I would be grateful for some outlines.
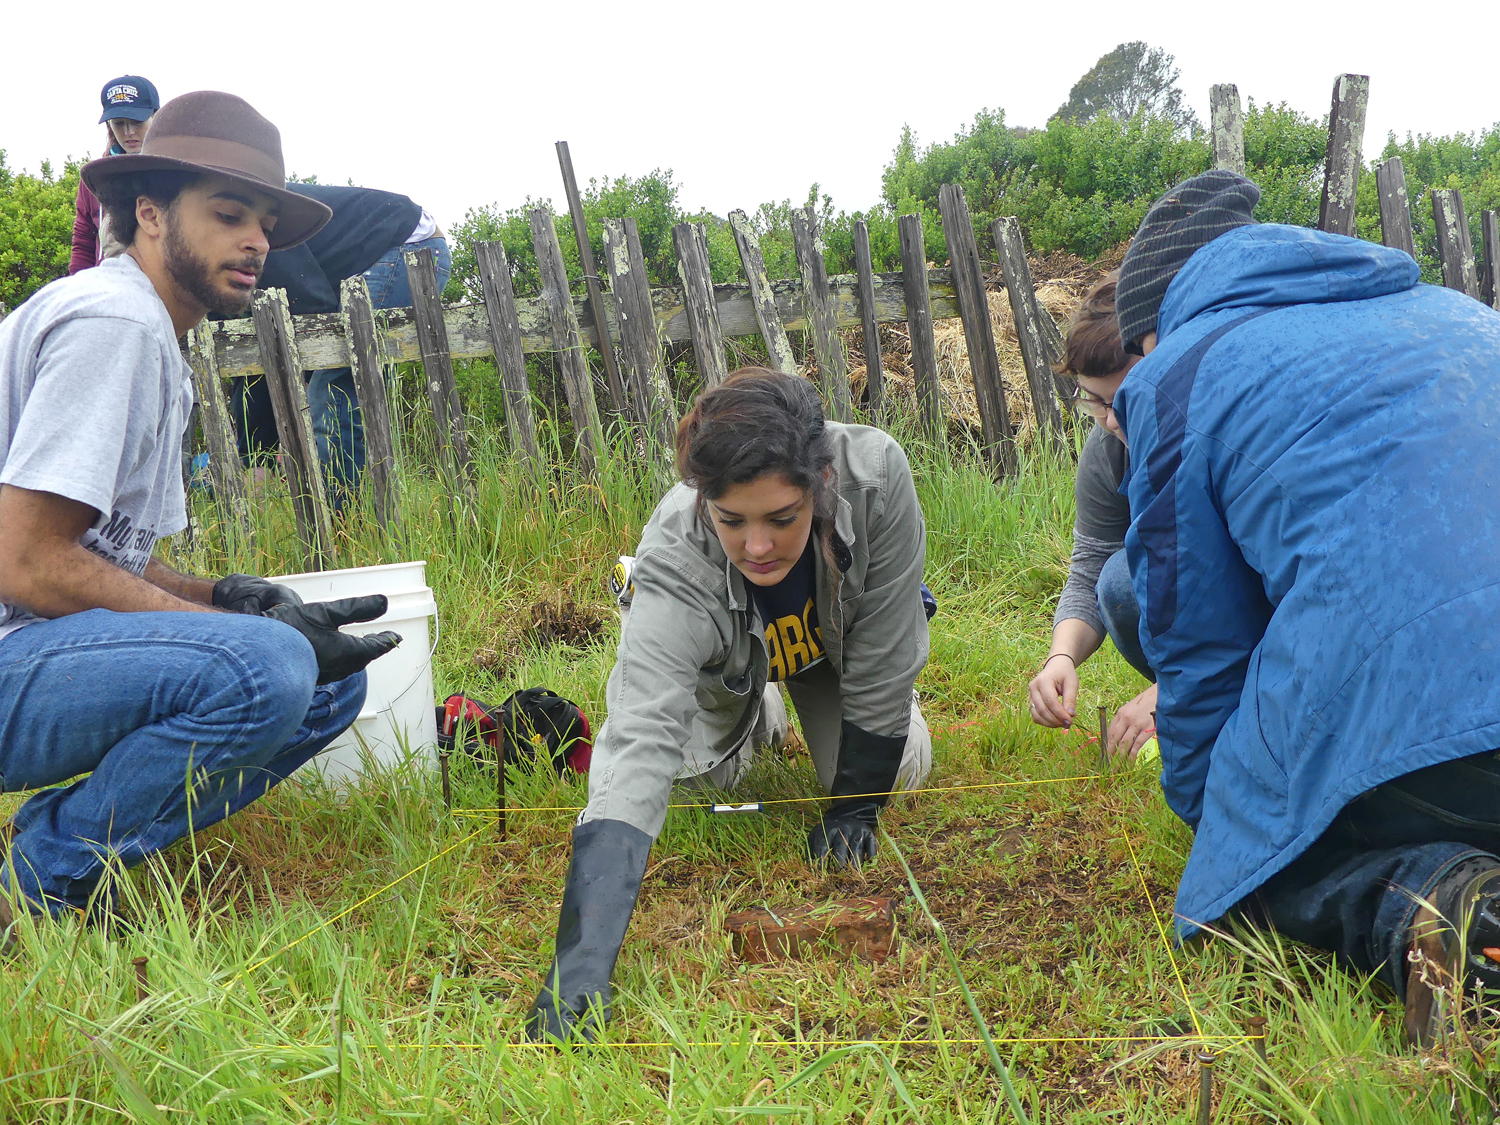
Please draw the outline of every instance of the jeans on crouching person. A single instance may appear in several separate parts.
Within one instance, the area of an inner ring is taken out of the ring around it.
[[[1119,652],[1132,667],[1154,684],[1156,677],[1146,660],[1139,635],[1140,610],[1133,586],[1125,550],[1121,548],[1109,557],[1100,571],[1096,586],[1099,610],[1110,638]]]
[[[341,509],[347,495],[357,492],[366,457],[363,423],[350,367],[315,370],[309,375],[308,398],[315,438],[334,508]],[[451,269],[451,254],[445,237],[436,237],[392,248],[364,273],[374,309],[410,308],[412,299],[403,253],[428,248],[434,251],[438,292],[446,285]]]
[[[364,671],[321,687],[312,647],[294,628],[273,619],[251,615],[162,612],[120,613],[97,609],[28,625],[0,639],[0,792],[45,788],[24,803],[14,816],[14,835],[0,880],[29,899],[33,911],[108,910],[114,893],[95,894],[111,861],[130,867],[187,835],[227,817],[260,797],[328,746],[357,716],[367,692]]]

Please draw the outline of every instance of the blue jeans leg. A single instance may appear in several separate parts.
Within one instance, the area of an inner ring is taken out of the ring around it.
[[[335,509],[341,508],[347,496],[357,491],[366,459],[363,421],[350,367],[312,371],[309,378],[308,397],[316,442]],[[442,291],[451,273],[451,254],[446,239],[439,237],[392,248],[364,273],[374,309],[410,308],[412,299],[404,258],[406,250],[429,248],[434,251],[438,291]]]
[[[313,370],[309,375],[308,396],[315,440],[326,478],[325,483],[335,509],[341,509],[347,496],[357,490],[365,462],[365,445],[362,418],[351,367]]]
[[[1096,586],[1099,609],[1109,635],[1117,649],[1129,664],[1149,680],[1155,682],[1156,677],[1145,658],[1139,634],[1140,609],[1135,595],[1125,551],[1121,549],[1110,556],[1101,570]]]
[[[1258,890],[1251,914],[1292,938],[1334,952],[1344,965],[1360,972],[1377,972],[1399,997],[1404,997],[1407,935],[1421,900],[1431,900],[1446,876],[1457,868],[1500,865],[1500,764],[1492,751],[1416,771],[1371,790],[1348,805],[1314,846]]]
[[[0,640],[0,789],[12,792],[49,786],[21,806],[3,880],[49,911],[84,908],[94,893],[111,857],[130,867],[193,831],[215,823],[255,800],[324,748],[357,717],[366,689],[363,673],[331,685],[315,687],[317,671],[310,644],[293,629],[272,619],[228,614],[170,613],[121,614],[95,610],[30,625]]]

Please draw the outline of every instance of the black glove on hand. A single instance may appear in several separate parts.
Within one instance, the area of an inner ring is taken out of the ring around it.
[[[387,611],[387,599],[383,594],[302,605],[281,604],[270,607],[263,615],[286,623],[299,631],[312,645],[320,672],[316,683],[321,685],[341,680],[365,668],[370,662],[395,648],[403,640],[397,633],[386,631],[366,636],[356,636],[340,632],[338,627],[351,623],[369,621],[381,616]]]
[[[213,606],[237,613],[257,615],[264,615],[267,610],[278,605],[302,606],[302,598],[288,587],[270,582],[261,577],[244,574],[231,574],[215,582],[211,601]]]
[[[554,962],[528,1015],[526,1033],[531,1041],[579,1039],[594,1042],[610,1017],[610,979],[643,879],[653,838],[623,821],[605,819],[588,822],[574,829],[572,855],[559,918]]]
[[[848,796],[849,800],[835,801],[808,836],[808,851],[813,863],[828,863],[835,868],[858,867],[875,857],[877,850],[876,829],[879,809],[885,805],[895,784],[907,743],[907,735],[883,736],[871,734],[845,720],[842,724],[838,765],[830,794],[835,797]]]

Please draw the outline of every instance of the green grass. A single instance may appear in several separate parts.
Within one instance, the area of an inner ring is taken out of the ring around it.
[[[409,767],[371,778],[348,796],[290,786],[132,873],[123,888],[133,931],[105,933],[64,922],[25,929],[20,957],[0,966],[0,1121],[268,1122],[410,1120],[577,1122],[1003,1122],[1017,1119],[983,1035],[991,1036],[1031,1122],[1194,1121],[1198,1072],[1188,1045],[1109,1037],[1240,1036],[1250,1015],[1269,1016],[1270,1068],[1261,1070],[1249,1045],[1219,1040],[1217,1121],[1486,1122],[1494,1067],[1475,1039],[1420,1057],[1399,1046],[1400,1011],[1324,957],[1257,934],[1233,934],[1171,954],[1160,933],[1191,840],[1145,771],[1031,786],[923,794],[897,802],[882,818],[893,842],[864,873],[819,874],[801,851],[815,804],[774,804],[766,815],[717,818],[691,809],[668,815],[616,973],[615,1019],[605,1046],[564,1051],[517,1046],[525,1010],[549,961],[572,814],[513,812],[505,841],[485,821],[445,815],[435,778]],[[498,702],[514,688],[545,684],[580,702],[598,722],[618,628],[604,586],[615,555],[629,551],[655,497],[618,447],[597,485],[558,474],[544,499],[527,493],[520,472],[484,432],[478,433],[479,503],[454,531],[429,475],[407,472],[404,528],[389,536],[359,519],[340,525],[337,566],[425,557],[442,618],[437,685]],[[1026,719],[1026,682],[1048,647],[1051,603],[1064,575],[1072,513],[1070,460],[1032,457],[1017,481],[996,487],[970,457],[913,455],[929,530],[928,578],[942,605],[920,690],[936,744],[933,787],[1090,775],[1097,752],[1081,732],[1043,732]],[[875,893],[896,899],[901,930],[894,956],[880,966],[829,956],[757,967],[732,957],[722,922],[735,909]],[[225,559],[210,504],[186,560],[206,572],[296,570],[289,509],[275,491],[255,506],[259,541],[255,551]],[[1080,714],[1124,702],[1144,685],[1110,649],[1085,665]],[[761,756],[742,792],[794,798],[817,792],[808,758]],[[580,806],[586,784],[514,770],[509,781],[512,806]],[[532,630],[533,606],[570,602],[582,624],[577,644],[539,644]],[[453,776],[458,806],[490,807],[493,783],[463,762]],[[132,957],[147,957],[151,996],[138,1004]],[[430,435],[408,435],[408,461],[429,464]]]

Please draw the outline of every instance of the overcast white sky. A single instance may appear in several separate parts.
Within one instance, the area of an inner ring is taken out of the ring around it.
[[[568,139],[579,178],[673,169],[685,206],[719,212],[788,197],[800,201],[815,180],[842,210],[862,209],[878,201],[882,168],[908,122],[922,143],[948,139],[982,107],[1003,107],[1011,124],[1040,125],[1064,101],[1074,80],[1116,43],[1139,38],[1175,54],[1186,97],[1206,123],[1209,85],[1234,81],[1243,96],[1326,114],[1335,75],[1348,71],[1372,75],[1365,153],[1376,155],[1388,132],[1473,132],[1500,122],[1500,85],[1491,62],[1500,36],[1500,2],[1459,0],[1440,6],[1455,38],[1439,41],[1435,24],[1407,5],[1275,0],[1239,4],[1048,2],[847,3],[842,0],[768,0],[738,5],[651,0],[527,4],[435,0],[419,5],[302,3],[249,6],[157,0],[141,9],[77,0],[63,8],[16,2],[5,16],[7,94],[0,101],[0,141],[10,167],[35,171],[42,159],[101,152],[98,94],[107,78],[142,73],[168,98],[193,89],[218,88],[242,95],[280,127],[289,171],[407,193],[449,225],[475,205],[562,197],[553,141]]]

